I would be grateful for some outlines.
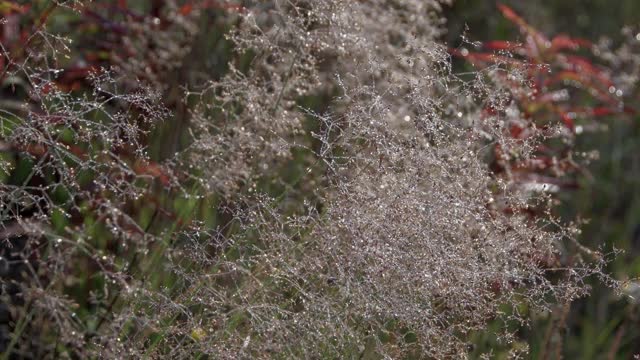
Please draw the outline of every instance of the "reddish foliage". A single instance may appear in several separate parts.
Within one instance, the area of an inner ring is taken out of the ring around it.
[[[170,186],[171,184],[170,178],[166,170],[162,168],[159,164],[152,162],[141,162],[139,161],[134,164],[133,169],[138,175],[150,176],[154,178],[159,180],[162,184],[166,186]]]
[[[83,55],[82,61],[71,62],[63,67],[52,80],[44,82],[39,90],[40,94],[45,95],[55,92],[92,92],[92,78],[103,69],[114,65],[112,54],[120,54],[125,58],[130,54],[122,38],[135,32],[135,26],[144,23],[152,23],[153,17],[151,13],[143,14],[134,12],[127,0],[119,0],[114,4],[110,4],[90,2],[82,5],[73,5],[74,9],[82,14],[75,26],[79,29],[90,30],[97,35],[93,44],[82,49]],[[0,25],[0,41],[5,49],[0,55],[0,83],[10,74],[16,72],[29,57],[32,50],[38,46],[36,34],[45,26],[55,12],[62,9],[56,1],[38,13],[29,5],[19,5],[13,2],[0,0],[0,13],[6,21]],[[114,145],[110,152],[118,155],[120,161],[129,164],[136,175],[158,183],[166,187],[172,187],[171,177],[168,171],[160,164],[147,159],[142,161],[131,151],[127,151]],[[44,161],[51,156],[50,145],[35,141],[29,142],[0,142],[0,149],[26,155]],[[64,115],[38,113],[38,99],[34,98],[34,114],[38,120],[51,126],[78,129],[75,123],[66,120]],[[80,144],[56,139],[56,141],[70,153],[80,159],[85,160],[91,157],[87,144]],[[185,4],[179,11],[182,15],[188,15],[193,9],[216,8],[217,2],[200,0]],[[116,21],[101,15],[106,10],[121,15],[126,21]],[[221,9],[241,11],[243,9],[226,4],[217,7]],[[94,188],[95,201],[101,201],[100,189]],[[173,20],[161,18],[162,23],[168,23]],[[74,218],[74,221],[83,222],[83,217]],[[161,209],[164,214],[172,214],[168,210]],[[125,176],[115,172],[112,176]],[[145,109],[135,109],[142,113]]]
[[[596,64],[588,58],[574,53],[581,50],[588,50],[592,45],[589,41],[562,34],[549,38],[528,23],[510,7],[498,3],[498,8],[504,17],[516,25],[524,37],[524,43],[499,40],[481,43],[481,53],[455,49],[450,51],[455,56],[463,58],[475,67],[502,66],[524,74],[526,79],[514,79],[504,72],[497,72],[498,79],[512,89],[512,101],[518,108],[525,125],[519,122],[510,126],[507,136],[516,139],[531,137],[548,137],[549,126],[555,123],[563,124],[568,133],[564,135],[571,138],[584,130],[583,124],[588,125],[599,117],[635,113],[633,109],[624,105],[607,69]],[[562,147],[542,145],[538,147],[539,157],[521,164],[505,155],[500,147],[495,145],[493,170],[499,174],[509,169],[509,173],[517,172],[522,182],[533,182],[557,185],[561,189],[576,187],[575,182],[561,179],[567,175],[580,171],[580,167],[570,158],[571,141]],[[494,107],[488,106],[482,114],[486,117],[498,115]]]

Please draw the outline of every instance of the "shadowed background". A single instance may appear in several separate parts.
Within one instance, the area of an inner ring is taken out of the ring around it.
[[[574,191],[565,191],[560,194],[563,203],[557,210],[559,214],[571,218],[576,215],[591,220],[583,228],[580,239],[584,245],[607,252],[617,249],[623,250],[609,266],[608,271],[618,280],[632,279],[640,275],[640,131],[638,125],[640,119],[637,115],[628,119],[604,117],[599,120],[607,125],[608,130],[600,133],[586,133],[578,137],[578,151],[598,150],[600,158],[589,165],[589,173],[580,178],[581,187]],[[555,358],[558,348],[566,359],[630,359],[640,352],[640,338],[639,299],[633,300],[624,295],[616,295],[594,282],[592,296],[574,303],[568,313],[563,309],[556,309],[549,314],[539,314],[531,328],[520,330],[531,348],[531,358]],[[533,26],[546,35],[551,36],[563,33],[573,37],[588,39],[595,42],[607,37],[615,44],[621,41],[621,28],[628,25],[636,34],[640,29],[640,2],[633,0],[568,0],[562,1],[544,0],[540,1],[503,1]],[[460,36],[465,33],[469,41],[505,40],[518,41],[524,40],[517,28],[500,14],[494,1],[459,0],[446,11],[448,33],[446,41],[453,47],[460,45]],[[488,347],[492,347],[497,358],[506,357],[506,351],[500,352],[493,339],[485,337],[479,339],[476,354],[484,353]],[[562,326],[563,321],[566,326],[559,333],[551,330]],[[638,98],[636,94],[634,104],[628,104],[636,108]]]

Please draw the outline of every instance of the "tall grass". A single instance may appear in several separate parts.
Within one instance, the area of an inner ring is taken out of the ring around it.
[[[589,292],[583,281],[592,276],[613,284],[601,271],[607,257],[577,243],[578,222],[566,224],[551,215],[556,183],[566,181],[563,165],[580,166],[573,158],[574,127],[553,117],[555,108],[544,112],[545,119],[520,107],[536,86],[526,66],[512,66],[512,60],[492,63],[461,75],[452,70],[451,50],[438,41],[443,32],[442,1],[274,1],[115,2],[39,1],[28,4],[0,2],[5,19],[3,31],[3,100],[0,118],[2,161],[2,317],[6,322],[1,344],[5,357],[160,358],[434,358],[467,357],[476,334],[489,331],[517,357],[527,353],[526,346],[512,345],[519,325],[528,323],[531,313],[565,306]],[[535,167],[545,150],[552,165],[541,175]],[[522,19],[506,8],[504,12],[528,31]],[[576,106],[586,99],[572,95],[565,104]]]

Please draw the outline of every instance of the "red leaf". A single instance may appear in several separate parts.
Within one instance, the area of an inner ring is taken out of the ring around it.
[[[497,6],[499,10],[503,15],[506,18],[520,27],[521,31],[533,37],[536,42],[538,47],[545,44],[549,42],[545,36],[530,25],[512,9],[505,5],[498,3]]]
[[[567,128],[573,132],[575,127],[574,128],[574,123],[573,119],[568,113],[560,111],[560,115],[563,122]]]
[[[590,90],[594,91],[599,99],[606,102],[611,103],[616,103],[619,101],[613,98],[609,92],[609,90],[605,88],[607,84],[602,84],[594,83],[584,72],[568,71],[561,71],[551,78],[545,81],[545,86],[548,86],[557,83],[565,81],[573,81],[578,83],[583,86],[586,90]]]
[[[613,114],[619,112],[612,109],[604,107],[599,107],[592,109],[592,111],[591,112],[593,116],[605,116]]]
[[[608,88],[614,84],[605,73],[601,70],[594,66],[592,62],[585,58],[578,56],[566,56],[565,60],[565,64],[568,69],[573,71],[584,75],[588,75],[593,77],[600,81],[604,87]]]
[[[519,138],[519,137],[523,131],[523,128],[517,125],[511,125],[509,129],[511,137],[515,138]]]
[[[572,38],[565,35],[558,35],[552,39],[551,44],[551,51],[556,52],[562,49],[567,49],[576,50],[582,47],[588,47],[593,45],[589,41],[582,39]]]
[[[523,62],[516,59],[510,57],[497,55],[492,53],[480,53],[464,51],[465,50],[450,49],[449,52],[451,55],[464,58],[471,63],[476,65],[499,64],[507,64],[516,67],[521,68],[525,68],[529,65]]]
[[[137,174],[142,175],[147,175],[155,178],[159,180],[163,185],[168,186],[170,185],[170,178],[165,172],[159,164],[155,163],[145,163],[139,162],[134,165],[133,169]]]
[[[181,15],[185,16],[189,14],[193,11],[193,4],[189,3],[182,6],[179,11]]]
[[[499,10],[503,15],[506,18],[516,24],[523,27],[527,27],[528,25],[514,10],[507,6],[500,3],[498,3],[497,6]]]

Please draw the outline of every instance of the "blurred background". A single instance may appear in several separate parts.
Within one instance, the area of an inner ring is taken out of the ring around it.
[[[623,119],[616,117],[602,117],[597,120],[606,125],[606,131],[585,133],[577,137],[577,151],[598,151],[599,159],[588,165],[588,172],[579,177],[580,187],[576,190],[560,192],[562,203],[557,209],[558,215],[568,218],[577,216],[590,220],[583,228],[579,240],[586,246],[610,254],[614,249],[623,250],[608,266],[609,273],[618,280],[634,279],[640,275],[640,118],[636,115]],[[640,351],[640,296],[633,300],[629,295],[640,294],[630,282],[621,294],[616,294],[594,280],[592,295],[575,303],[568,309],[552,309],[547,313],[534,316],[531,329],[521,328],[522,339],[528,342],[531,352],[530,358],[538,359],[563,357],[569,359],[633,359]],[[549,37],[563,33],[573,37],[588,39],[594,42],[606,39],[616,44],[622,41],[622,28],[627,25],[637,33],[640,22],[640,0],[562,0],[519,1],[513,0],[501,2],[515,10],[530,24]],[[445,39],[452,48],[461,44],[461,35],[465,33],[469,41],[503,40],[524,41],[517,27],[503,17],[494,1],[474,0],[457,0],[454,5],[446,10],[448,32]],[[507,353],[488,336],[479,336],[475,354],[485,353],[490,346],[496,358],[505,358]],[[626,102],[639,101],[637,95]],[[525,344],[511,344],[508,349]],[[627,104],[637,108],[637,104]]]
[[[532,25],[547,34],[567,33],[574,36],[595,40],[602,36],[617,38],[623,25],[638,25],[640,21],[640,2],[633,0],[566,0],[562,1],[544,0],[534,1],[512,0],[501,1],[501,3],[509,6],[525,18]],[[455,41],[467,25],[474,37],[490,39],[512,39],[518,33],[511,23],[504,19],[497,10],[496,2],[492,1],[472,0],[456,0],[453,5],[446,10],[449,31],[448,40]]]

